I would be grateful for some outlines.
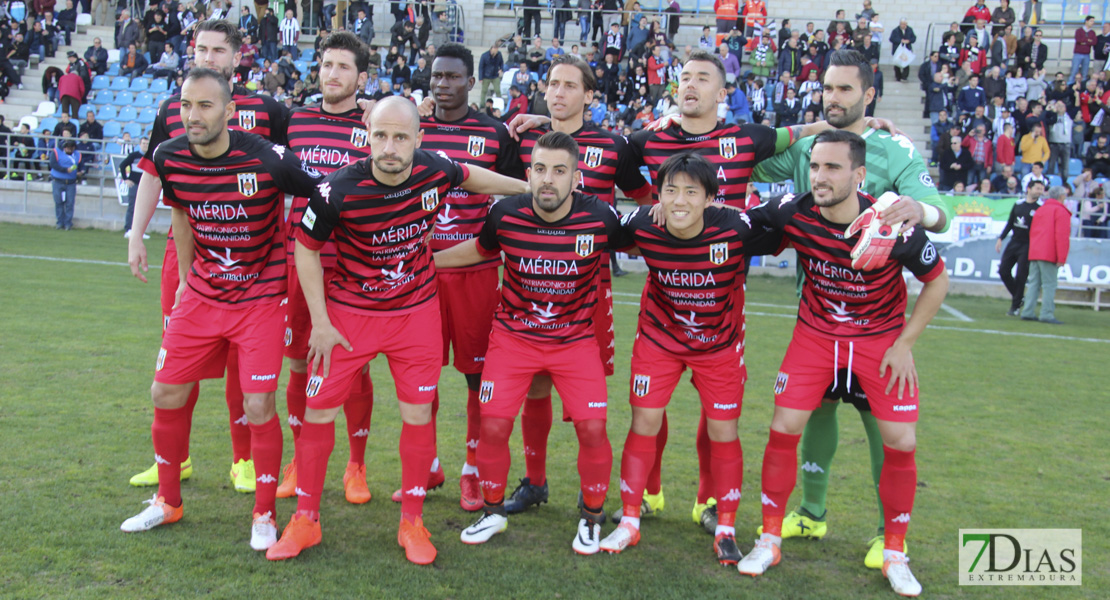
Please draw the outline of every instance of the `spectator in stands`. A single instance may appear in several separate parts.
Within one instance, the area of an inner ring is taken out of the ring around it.
[[[619,23],[614,21],[610,24],[610,28],[606,35],[605,47],[604,54],[616,56],[619,60],[623,50],[624,39],[620,29]]]
[[[957,182],[967,185],[968,176],[974,165],[970,152],[964,149],[962,145],[962,140],[958,135],[950,137],[949,146],[941,152],[940,167],[941,182],[937,189],[943,191],[952,190]]]
[[[714,5],[714,11],[716,18],[716,28],[717,34],[726,34],[732,29],[737,27],[738,18],[740,14],[739,4],[739,0],[715,0]],[[712,39],[709,39],[710,49],[715,45]],[[703,30],[703,38],[707,32]]]
[[[1106,70],[1106,64],[1110,57],[1110,22],[1105,22],[1102,26],[1102,33],[1096,37],[1096,43],[1093,49],[1095,65],[1096,70]]]
[[[1012,165],[1003,165],[999,170],[999,165],[996,161],[994,165],[996,173],[991,179],[993,188],[1000,192],[1007,188],[1007,181],[1014,178],[1013,168]],[[1015,191],[1020,192],[1015,178]]]
[[[431,43],[438,47],[450,42],[451,38],[452,28],[451,24],[448,20],[446,11],[440,10],[435,13],[435,21],[432,25],[431,32]],[[566,0],[557,0],[561,2]]]
[[[1045,137],[1042,123],[1037,123],[1031,127],[1030,132],[1025,135],[1021,138],[1020,145],[1022,160],[1022,174],[1030,173],[1034,164],[1040,164],[1042,169],[1045,162],[1049,161],[1050,155],[1049,147]],[[1027,182],[1023,181],[1023,189]]]
[[[967,38],[967,45],[960,51],[960,64],[962,68],[966,68],[972,73],[981,74],[986,70],[988,63],[988,54],[985,48],[980,48],[979,43],[979,38],[973,31]],[[964,65],[971,65],[967,67]]]
[[[165,43],[167,39],[167,25],[164,20],[164,14],[159,10],[154,12],[154,20],[146,29],[147,48],[147,53],[152,60],[156,57],[161,55]]]
[[[56,26],[64,38],[67,46],[72,43],[72,35],[76,30],[76,19],[78,13],[74,5],[73,0],[65,0],[65,8],[57,12],[56,17]]]
[[[776,48],[768,32],[764,32],[759,38],[750,38],[748,45],[749,55],[749,63],[754,74],[759,77],[768,77],[777,64],[776,57]]]
[[[77,140],[76,149],[76,154],[78,157],[78,167],[76,173],[78,183],[84,183],[87,178],[89,170],[98,162],[96,145],[86,133],[79,136]]]
[[[1047,177],[1044,173],[1044,167],[1042,162],[1038,161],[1031,164],[1031,170],[1021,178],[1021,182],[1023,191],[1027,191],[1031,182],[1040,182],[1046,187],[1050,184]]]
[[[86,112],[86,120],[81,123],[78,132],[78,136],[87,133],[90,139],[99,141],[104,139],[103,125],[97,121],[93,109]]]
[[[523,37],[530,40],[532,36],[534,26],[535,34],[538,36],[541,30],[542,12],[538,0],[523,0]],[[600,18],[600,13],[596,13],[595,20]],[[594,37],[596,40],[596,31]]]
[[[1110,135],[1103,133],[1099,133],[1096,140],[1096,143],[1091,145],[1087,152],[1085,166],[1090,168],[1094,177],[1110,177]]]
[[[403,55],[399,55],[391,72],[392,83],[394,92],[399,93],[404,83],[411,83],[411,73],[406,63],[406,59]]]
[[[929,54],[928,60],[923,61],[918,70],[919,87],[925,93],[934,81],[936,74],[942,72],[944,65],[939,59],[939,51],[934,51]]]
[[[53,148],[48,152],[50,173],[53,179],[52,187],[56,213],[56,229],[70,230],[73,226],[73,220],[76,190],[77,155],[75,157],[76,142],[72,140],[66,140],[61,148]]]
[[[1016,58],[1016,64],[1021,67],[1028,73],[1041,69],[1048,57],[1048,48],[1042,41],[1044,31],[1038,30],[1033,33],[1032,42],[1025,45],[1019,43]]]
[[[292,9],[285,10],[285,18],[280,22],[279,27],[280,38],[282,49],[289,52],[293,60],[297,60],[299,56],[299,51],[297,44],[300,34],[300,22],[295,17]],[[409,29],[411,33],[411,23],[409,23]]]
[[[260,44],[260,52],[263,57],[272,61],[279,58],[278,45],[280,34],[279,22],[272,9],[267,8],[264,15],[261,19],[258,26],[258,37]]]
[[[1000,70],[1005,68],[1008,65],[1010,57],[1004,32],[994,35],[988,51],[989,59],[988,63],[990,67],[998,67]]]
[[[81,77],[75,72],[65,73],[60,79],[58,86],[58,93],[61,100],[61,109],[63,113],[67,113],[74,119],[78,118],[78,111],[81,104],[83,104],[86,92],[85,84]]]
[[[9,149],[11,141],[12,130],[6,124],[3,115],[0,115],[0,165],[7,166],[8,164]],[[8,179],[8,174],[5,170],[0,172],[0,179]]]
[[[994,104],[994,101],[997,97],[999,107],[1004,104],[1006,93],[1006,81],[1000,77],[1000,71],[999,67],[991,67],[987,69],[986,74],[980,81],[980,85],[989,104]],[[997,115],[988,115],[992,118]]]
[[[908,24],[907,20],[904,18],[900,20],[898,27],[894,28],[889,37],[892,55],[897,51],[899,47],[904,47],[912,52],[912,45],[916,42],[916,36],[913,30]],[[896,82],[900,82],[908,80],[910,66],[904,67],[894,67]]]
[[[1091,125],[1095,116],[1103,106],[1102,99],[1103,92],[1098,88],[1098,82],[1090,78],[1080,92],[1080,85],[1077,81],[1072,88],[1075,92],[1073,97],[1075,105],[1079,107],[1081,116],[1084,124]]]
[[[756,35],[757,28],[761,30],[766,26],[767,16],[767,10],[764,0],[745,0],[744,4],[741,10],[740,17],[737,21],[738,28],[742,21],[745,36],[751,38]]]
[[[1081,171],[1072,181],[1073,196],[1077,198],[1090,198],[1094,196],[1096,189],[1101,188],[1101,184],[1094,181],[1094,177],[1092,171],[1089,167],[1083,167]]]
[[[652,49],[652,55],[647,58],[647,71],[648,85],[650,93],[650,103],[656,102],[662,95],[666,82],[666,74],[668,63],[666,59],[662,57],[662,47],[656,44]]]
[[[22,62],[11,58],[19,55],[20,50],[18,42],[10,42],[6,39],[0,42],[0,73],[6,81],[8,85],[15,85],[19,89],[23,89],[22,79],[17,66],[15,62]],[[21,38],[18,34],[15,38]]]
[[[944,82],[945,76],[944,72],[940,71],[935,73],[933,81],[926,90],[926,111],[932,124],[937,123],[941,112],[947,113],[947,100],[946,87]]]
[[[1097,185],[1086,197],[1092,198],[1082,202],[1081,215],[1082,228],[1080,237],[1092,239],[1105,239],[1110,238],[1110,202],[1105,201],[1105,191],[1103,185]]]
[[[749,104],[746,96],[743,90],[738,87],[735,81],[731,81],[726,84],[726,102],[728,110],[725,118],[725,122],[732,124],[751,122],[752,116]]]
[[[979,76],[973,73],[968,80],[968,85],[964,86],[959,92],[957,99],[958,114],[970,113],[974,113],[976,107],[981,106],[985,109],[986,105],[986,96],[984,90],[979,85]]]
[[[1065,182],[1069,176],[1069,163],[1071,155],[1072,133],[1074,126],[1074,122],[1068,114],[1066,103],[1053,101],[1045,113],[1045,123],[1048,132],[1047,136],[1050,150],[1050,157],[1047,170],[1048,174],[1058,174]]]
[[[1043,24],[1044,20],[1042,16],[1042,3],[1037,0],[1026,0],[1022,20],[1024,24],[1031,26],[1039,26]]]
[[[78,129],[76,123],[71,120],[69,114],[63,111],[58,122],[51,133],[54,137],[62,137],[64,132],[68,132],[71,137],[77,137]]]
[[[1087,16],[1084,20],[1083,26],[1075,30],[1073,53],[1071,64],[1071,70],[1067,80],[1073,81],[1078,73],[1082,73],[1083,80],[1087,78],[1089,71],[1092,50],[1096,47],[1098,37],[1094,30],[1095,16]]]
[[[1059,268],[1066,264],[1069,251],[1071,213],[1062,202],[1067,196],[1067,188],[1055,185],[1042,200],[1042,204],[1033,215],[1029,231],[1029,269],[1024,299],[1022,303],[1021,320],[1053,324],[1063,324],[1055,316],[1054,296],[1057,286]],[[1039,319],[1035,316],[1037,300],[1043,289],[1043,296]]]
[[[528,47],[527,56],[527,63],[530,71],[536,73],[538,77],[542,77],[546,71],[548,63],[546,57],[546,50],[543,46],[542,39],[538,32],[532,39],[532,44]],[[522,86],[522,90],[527,88]]]
[[[970,116],[967,122],[967,127],[966,131],[967,135],[971,135],[977,127],[983,127],[987,136],[993,138],[994,133],[993,130],[992,120],[987,117],[985,113],[985,107],[981,106],[977,106],[975,110]]]
[[[1005,95],[1007,105],[1014,106],[1019,98],[1024,98],[1028,90],[1028,84],[1021,67],[1016,67],[1007,71],[1005,83]]]
[[[180,67],[181,61],[180,57],[175,52],[172,44],[166,43],[157,63],[150,65],[145,72],[156,78],[166,78],[168,83],[172,83],[178,72]],[[244,49],[249,46],[252,56],[255,52],[253,44],[244,44]],[[247,36],[246,40],[251,39]]]
[[[988,180],[993,166],[994,154],[992,142],[987,136],[986,127],[979,125],[973,129],[973,134],[964,138],[963,146],[972,157],[972,166],[968,173],[967,185],[976,185],[981,181]]]
[[[1007,26],[1011,26],[1016,22],[1016,17],[1014,12],[1010,5],[1010,0],[1001,0],[999,6],[995,8],[991,15],[990,20],[992,24],[992,36],[996,36],[1004,30]]]
[[[8,176],[11,179],[24,179],[28,181],[32,180],[33,161],[35,150],[35,141],[31,136],[28,124],[21,122],[18,132],[9,137],[12,148],[12,169]]]
[[[526,114],[528,111],[528,103],[527,98],[522,92],[520,87],[514,85],[510,87],[510,101],[506,115]],[[596,97],[594,102],[597,102]]]
[[[801,120],[801,102],[796,96],[796,90],[788,87],[785,91],[783,100],[776,105],[775,110],[776,118],[778,127],[789,127],[798,124]]]
[[[944,39],[943,44],[938,51],[940,63],[949,65],[953,70],[959,66],[960,50],[956,43],[956,38],[954,34],[950,33],[946,33]]]
[[[101,38],[97,37],[93,39],[93,44],[87,48],[84,54],[84,58],[89,69],[98,75],[102,75],[108,70],[108,54],[107,49],[103,48]]]

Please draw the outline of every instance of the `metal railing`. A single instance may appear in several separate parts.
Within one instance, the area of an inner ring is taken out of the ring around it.
[[[29,133],[25,134],[15,133],[5,134],[0,142],[0,180],[4,180],[5,195],[10,199],[13,186],[22,193],[22,214],[29,214],[29,193],[33,191],[31,186],[49,184],[51,179],[48,153],[53,150],[53,145],[63,140],[85,142],[77,138]],[[91,154],[92,158],[86,165],[81,165],[78,170],[78,184],[95,187],[95,194],[90,194],[87,187],[80,192],[81,196],[95,195],[100,205],[99,216],[103,217],[105,213],[105,201],[119,202],[115,184],[115,171],[111,163],[112,155],[106,153],[107,144],[117,142],[113,140],[86,140],[94,145],[94,151],[90,153],[75,150],[75,154]],[[15,138],[28,138],[35,144],[31,146],[16,142]],[[39,146],[40,142],[44,142],[46,146]],[[51,191],[47,188],[39,191]],[[136,151],[139,144],[135,143]]]

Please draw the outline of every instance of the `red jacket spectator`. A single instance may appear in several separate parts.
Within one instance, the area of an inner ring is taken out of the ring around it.
[[[73,97],[83,102],[85,95],[85,85],[83,80],[75,71],[64,75],[59,80],[58,89],[60,96],[66,96]]]
[[[745,0],[744,6],[740,14],[745,17],[745,23],[746,27],[764,26],[766,22],[767,10],[763,0]]]
[[[1004,135],[999,135],[995,143],[995,160],[998,164],[1013,166],[1015,159],[1015,152],[1013,139]]]
[[[1071,213],[1061,202],[1055,199],[1048,198],[1043,201],[1043,205],[1037,210],[1033,218],[1030,229],[1029,261],[1045,261],[1059,265],[1066,263],[1069,247]]]
[[[1091,51],[1097,43],[1097,35],[1094,29],[1090,30],[1080,27],[1075,31],[1075,42],[1073,52],[1074,55],[1090,55]]]
[[[821,71],[815,61],[811,61],[802,66],[796,81],[800,84],[806,81],[810,72],[815,70],[818,74],[818,82],[821,78]]]
[[[976,3],[976,4],[969,8],[965,14],[964,21],[966,23],[974,23],[975,20],[982,19],[987,22],[991,21],[992,17],[990,9],[985,6],[985,4]]]
[[[32,7],[36,15],[41,15],[45,12],[55,13],[56,0],[33,0]]]
[[[962,67],[965,61],[971,60],[970,68],[973,73],[981,75],[985,71],[988,64],[988,52],[978,47],[974,48],[975,52],[972,52],[973,48],[966,46],[960,52],[959,59],[959,63]]]
[[[667,62],[663,60],[659,60],[653,55],[648,57],[648,81],[649,85],[662,85],[664,82],[664,76],[667,66]]]
[[[984,166],[988,171],[992,168],[994,159],[991,139],[984,137],[982,142],[984,146]],[[963,139],[962,146],[967,149],[974,159],[976,155],[977,146],[980,142],[974,135],[968,135]]]
[[[714,4],[714,11],[718,18],[736,20],[738,16],[738,0],[716,0]]]
[[[528,107],[528,100],[526,96],[521,94],[510,101],[508,114],[518,115],[527,113]]]

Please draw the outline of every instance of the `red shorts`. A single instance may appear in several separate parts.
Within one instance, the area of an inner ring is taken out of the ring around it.
[[[239,348],[239,374],[242,391],[246,393],[264,393],[276,391],[282,360],[280,345],[282,333],[281,305],[277,301],[240,308],[225,308],[203,301],[198,294],[190,289],[186,291],[165,332],[156,365],[155,381],[168,384],[181,384],[222,377],[229,345],[233,344]]]
[[[308,343],[311,332],[311,320],[310,315],[297,274],[295,267],[291,262],[288,271],[288,292],[285,309],[284,355],[289,358],[303,360],[308,356]],[[335,275],[334,269],[325,268],[323,272],[324,287],[326,291],[327,284]]]
[[[365,365],[381,353],[386,354],[399,401],[411,404],[430,404],[435,397],[441,368],[440,362],[442,338],[436,335],[441,327],[438,297],[416,310],[398,315],[385,314],[381,316],[352,312],[339,308],[333,303],[328,303],[328,313],[332,323],[339,332],[351,344],[353,351],[349,352],[341,346],[335,346],[331,352],[330,372],[327,378],[321,377],[322,364],[317,367],[318,373],[309,378],[306,390],[308,408],[319,410],[335,408],[342,405],[347,398],[355,379]]]
[[[667,406],[683,372],[689,367],[692,372],[692,383],[699,392],[702,408],[709,419],[720,420],[738,419],[741,414],[743,391],[747,376],[741,350],[736,346],[709,353],[687,356],[681,356],[664,350],[637,334],[631,362],[630,399],[631,406],[645,408],[663,408]]]
[[[442,365],[448,366],[452,346],[454,354],[454,367],[462,374],[478,374],[483,370],[494,315],[500,301],[499,270],[495,267],[463,272],[437,272],[437,282],[440,301],[443,346]]]
[[[847,369],[854,377],[847,389],[857,385],[862,387],[875,417],[880,420],[899,422],[916,422],[918,418],[918,391],[915,387],[898,399],[896,386],[887,395],[886,388],[891,376],[889,368],[885,377],[880,377],[879,368],[884,354],[898,337],[898,333],[872,338],[834,340],[820,336],[804,325],[797,324],[782,364],[774,389],[776,406],[809,411],[816,409],[841,369]]]
[[[176,247],[173,239],[168,239],[165,247],[160,284],[160,299],[163,318],[163,332],[168,327],[169,319],[172,310],[179,281]]]
[[[607,400],[607,389],[603,367],[600,361],[589,358],[598,355],[597,341],[593,338],[571,343],[536,343],[495,328],[490,336],[486,367],[483,372],[479,395],[482,417],[515,419],[523,403],[534,376],[540,373],[549,373],[562,401],[565,415],[573,421],[606,418]]]
[[[594,321],[594,331],[605,375],[610,377],[615,371],[615,340],[613,310],[613,297],[611,283],[610,269],[608,261],[603,261],[598,291],[599,295],[599,300],[596,305]]]

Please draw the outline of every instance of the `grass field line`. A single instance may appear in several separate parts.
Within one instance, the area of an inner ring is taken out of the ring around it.
[[[1006,336],[1013,336],[1046,339],[1110,344],[1110,339],[1089,338],[1048,334],[983,329],[959,327],[945,326],[929,325],[929,329],[934,329],[952,331],[977,333],[994,334]]]
[[[54,257],[25,255],[4,253],[0,253],[0,258],[29,259],[56,262],[91,264],[128,267],[128,263],[83,259]],[[161,269],[162,265],[148,265],[153,269]]]

